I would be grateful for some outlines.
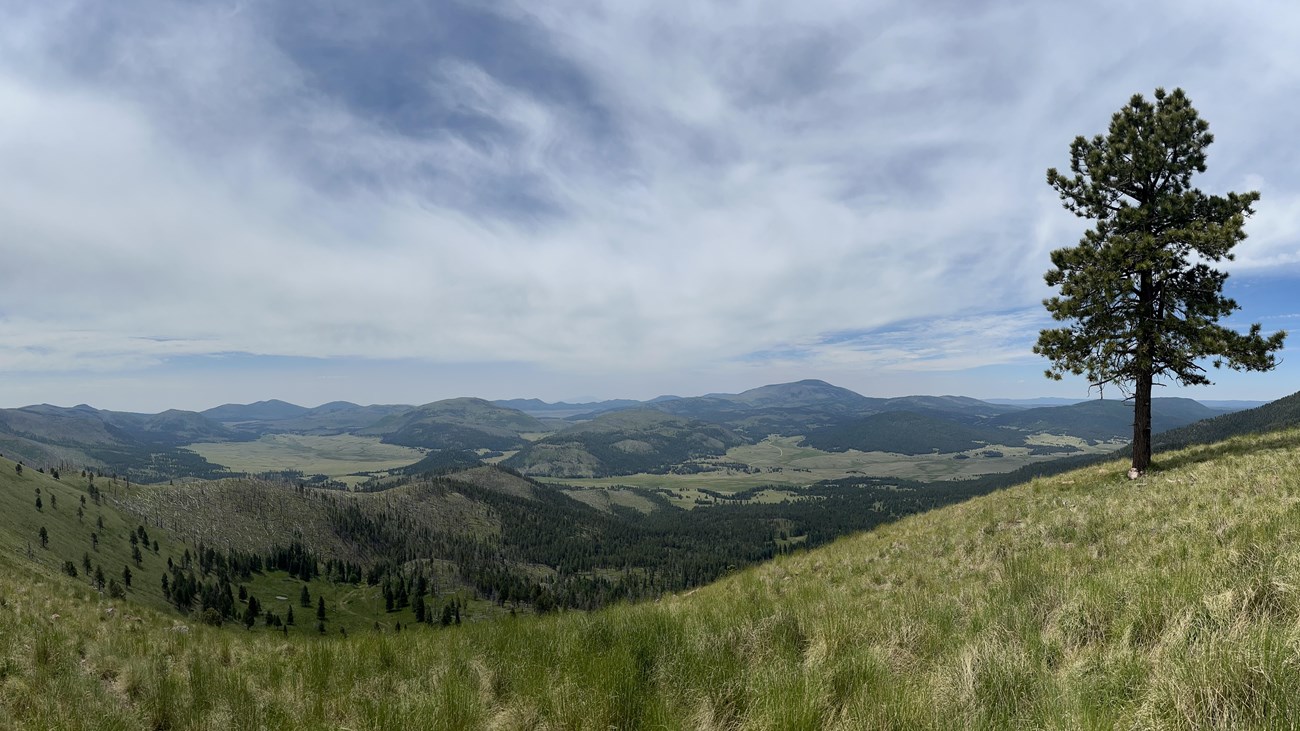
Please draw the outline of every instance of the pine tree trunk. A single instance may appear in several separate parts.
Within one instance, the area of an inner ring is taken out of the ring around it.
[[[1156,300],[1153,281],[1150,271],[1143,270],[1140,274],[1138,290],[1138,314],[1137,339],[1135,357],[1137,368],[1137,377],[1134,386],[1134,415],[1132,449],[1132,468],[1140,473],[1145,472],[1151,462],[1151,404],[1153,380],[1153,354],[1155,339]]]
[[[1153,378],[1151,374],[1146,373],[1141,375],[1135,385],[1134,402],[1135,415],[1134,416],[1132,448],[1132,467],[1140,472],[1145,472],[1151,461],[1151,407]]]

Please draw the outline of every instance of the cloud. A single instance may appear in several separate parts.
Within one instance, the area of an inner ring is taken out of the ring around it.
[[[834,370],[855,367],[867,372],[901,372],[958,371],[989,366],[1040,360],[1030,351],[1040,329],[1050,324],[1050,319],[1037,309],[1004,313],[932,319],[902,323],[870,331],[837,333],[786,346],[778,350],[755,353],[746,358],[747,362],[787,366],[796,364]]]
[[[1224,142],[1211,159],[1212,183],[1264,180],[1265,197],[1237,266],[1245,270],[1295,263],[1300,192],[1290,151],[1290,116],[1274,109],[1298,83],[1288,25],[1210,5],[1098,11],[993,3],[922,10],[908,4],[738,2],[724,7],[692,3],[390,4],[361,12],[348,3],[327,4],[310,14],[271,2],[174,4],[137,1],[25,7],[0,40],[0,213],[8,278],[0,293],[0,371],[136,368],[187,356],[235,352],[314,358],[416,359],[434,363],[518,362],[573,373],[723,368],[754,353],[787,354],[811,364],[951,370],[1024,358],[1016,328],[1035,319],[1049,249],[1074,243],[1085,224],[1065,214],[1042,180],[1045,167],[1064,164],[1071,137],[1100,130],[1133,91],[1184,84]],[[1177,7],[1181,27],[1157,23]]]

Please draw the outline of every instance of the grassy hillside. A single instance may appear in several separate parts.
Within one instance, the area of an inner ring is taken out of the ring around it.
[[[364,632],[326,638],[230,634],[145,611],[128,618],[117,604],[6,551],[0,562],[0,726],[19,728],[583,728],[823,729],[828,728],[1282,729],[1300,725],[1300,470],[1300,432],[1291,430],[1167,454],[1147,477],[1129,483],[1119,462],[1090,467],[910,518],[805,554],[783,557],[700,590],[651,604],[414,632]]]

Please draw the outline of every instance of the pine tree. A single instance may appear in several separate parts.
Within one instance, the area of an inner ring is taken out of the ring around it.
[[[323,621],[326,617],[326,608],[323,596],[318,598],[317,610],[316,613],[317,619]]]
[[[1258,323],[1244,335],[1216,324],[1239,307],[1221,293],[1227,275],[1209,265],[1233,258],[1232,248],[1246,238],[1243,228],[1259,193],[1208,195],[1191,186],[1192,174],[1205,171],[1206,149],[1214,139],[1181,88],[1169,93],[1157,88],[1154,104],[1137,94],[1112,118],[1107,136],[1077,137],[1070,147],[1070,177],[1050,168],[1046,177],[1069,212],[1096,222],[1076,246],[1053,251],[1045,282],[1061,292],[1043,302],[1055,320],[1074,324],[1042,331],[1033,351],[1053,362],[1046,375],[1058,381],[1066,373],[1086,376],[1094,388],[1114,384],[1134,399],[1133,468],[1143,472],[1151,461],[1151,388],[1161,378],[1185,385],[1209,384],[1202,361],[1239,370],[1262,371],[1272,369],[1286,333],[1263,337]]]

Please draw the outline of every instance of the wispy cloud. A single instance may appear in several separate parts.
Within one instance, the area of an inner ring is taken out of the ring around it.
[[[132,1],[6,5],[0,44],[0,225],[7,278],[0,292],[0,371],[15,372],[143,367],[184,356],[231,352],[315,358],[415,359],[433,363],[508,362],[573,373],[707,372],[759,352],[751,362],[946,371],[1025,359],[1049,249],[1074,243],[1085,224],[1065,215],[1042,181],[1045,167],[1064,164],[1070,138],[1103,130],[1110,113],[1133,92],[1183,84],[1219,136],[1206,185],[1214,190],[1260,187],[1265,196],[1234,271],[1297,265],[1300,190],[1286,105],[1300,83],[1294,21],[1206,4],[1082,10],[1012,3],[958,4],[931,12],[906,3],[652,3],[328,4],[309,12],[267,2],[185,4]]]

